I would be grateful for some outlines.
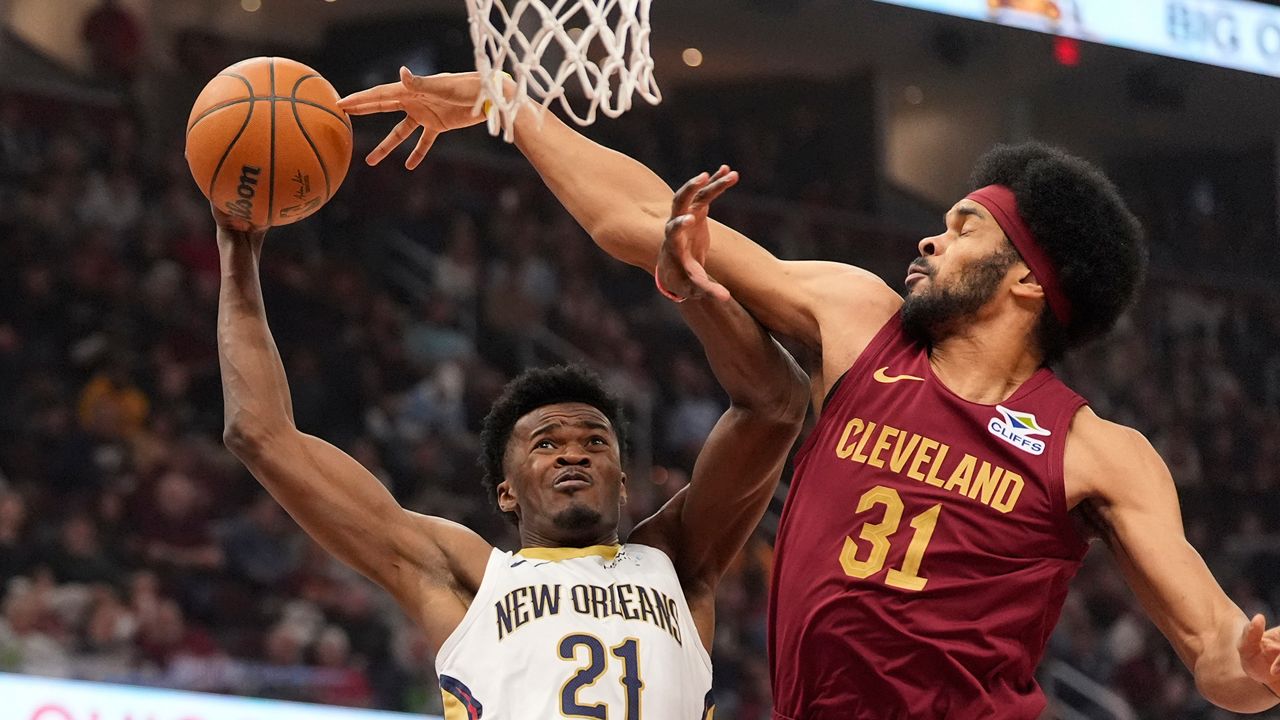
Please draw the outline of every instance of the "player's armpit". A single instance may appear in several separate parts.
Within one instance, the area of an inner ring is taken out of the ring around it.
[[[1102,420],[1086,408],[1073,423],[1064,465],[1070,492],[1092,504],[1105,530],[1105,538],[1124,576],[1150,618],[1156,624],[1191,671],[1202,694],[1213,703],[1235,712],[1256,712],[1273,706],[1277,700],[1266,688],[1246,675],[1238,648],[1245,621],[1244,613],[1227,597],[1196,550],[1186,541],[1175,487],[1169,471],[1150,443],[1138,431]]]

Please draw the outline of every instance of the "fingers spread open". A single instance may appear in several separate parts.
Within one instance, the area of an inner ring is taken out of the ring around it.
[[[404,117],[367,157],[366,162],[370,165],[376,165],[388,156],[392,150],[408,139],[419,125],[409,117]]]
[[[714,179],[695,193],[692,205],[697,206],[706,206],[715,200],[727,190],[738,183],[739,175],[734,171],[727,171],[723,174],[718,173]],[[723,170],[728,166],[722,166]]]
[[[672,210],[672,216],[684,214],[691,203],[694,196],[709,180],[708,174],[704,172],[693,178],[684,184],[676,193],[673,199]]]
[[[339,100],[338,106],[350,114],[365,114],[398,110],[402,109],[400,102],[400,96],[405,92],[401,83],[389,83],[353,93]]]
[[[424,127],[423,132],[418,141],[415,147],[406,160],[405,165],[406,169],[413,170],[421,163],[439,135],[439,131]]]

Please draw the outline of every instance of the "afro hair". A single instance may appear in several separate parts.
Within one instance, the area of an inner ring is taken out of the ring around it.
[[[601,378],[591,370],[579,365],[563,365],[552,367],[527,370],[508,383],[483,420],[480,437],[481,453],[479,460],[483,471],[482,482],[493,502],[497,505],[497,486],[504,480],[504,460],[507,447],[515,425],[520,418],[540,407],[561,403],[583,403],[598,409],[609,421],[617,438],[619,454],[626,455],[626,428],[621,401],[608,392]],[[514,522],[514,514],[508,513],[509,518]]]
[[[996,146],[977,161],[971,180],[974,189],[996,184],[1008,187],[1015,193],[1019,212],[1059,274],[1060,283],[1072,306],[1070,325],[1064,327],[1045,306],[1037,332],[1046,365],[1057,361],[1068,351],[1107,333],[1134,299],[1145,275],[1148,256],[1143,230],[1109,179],[1093,165],[1062,150],[1039,143]]]

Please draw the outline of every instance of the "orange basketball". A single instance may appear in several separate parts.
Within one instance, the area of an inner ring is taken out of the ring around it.
[[[339,97],[333,86],[310,67],[286,58],[260,57],[242,61],[223,70],[202,90],[192,109],[187,126],[186,157],[195,181],[215,207],[258,226],[275,226],[293,223],[314,213],[336,192],[347,172],[352,152],[352,133],[349,117],[337,105]]]

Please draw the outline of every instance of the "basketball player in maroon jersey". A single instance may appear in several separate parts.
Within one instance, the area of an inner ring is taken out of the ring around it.
[[[1266,629],[1261,615],[1250,620],[1225,594],[1184,536],[1175,488],[1165,464],[1141,433],[1100,418],[1048,368],[1067,351],[1109,330],[1139,287],[1146,255],[1139,225],[1107,179],[1086,162],[1037,144],[997,148],[978,162],[971,193],[947,211],[942,232],[922,240],[907,271],[905,300],[869,271],[837,263],[781,261],[734,230],[705,219],[708,202],[738,179],[728,168],[696,177],[675,194],[642,164],[582,137],[550,114],[533,107],[517,119],[516,144],[571,213],[607,253],[658,275],[672,293],[734,296],[768,328],[813,350],[812,388],[818,423],[802,448],[779,532],[770,611],[771,656],[776,720],[923,718],[1037,718],[1046,704],[1033,676],[1092,532],[1103,536],[1147,613],[1170,640],[1207,699],[1232,711],[1258,712],[1276,705],[1280,681],[1280,629]],[[402,79],[343,100],[349,113],[404,111],[407,116],[367,158],[376,164],[421,126],[425,130],[405,165],[415,168],[440,132],[475,124],[476,75],[415,77],[402,70]],[[658,259],[665,220],[697,236],[682,257]]]

